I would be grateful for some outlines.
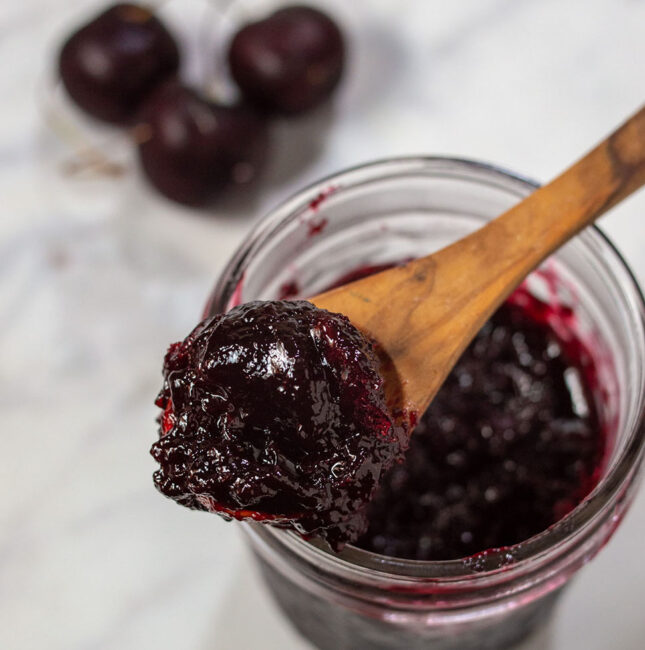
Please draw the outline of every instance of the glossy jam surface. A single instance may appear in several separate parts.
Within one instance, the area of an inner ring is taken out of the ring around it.
[[[574,338],[563,339],[552,329],[552,309],[521,288],[486,324],[464,354],[415,429],[403,464],[396,465],[385,477],[368,509],[369,529],[355,545],[380,554],[418,560],[448,560],[519,543],[548,528],[578,504],[597,482],[605,442],[589,384],[594,368],[584,345]]]
[[[171,346],[164,361],[164,384],[156,403],[163,410],[159,441],[154,444],[151,453],[161,466],[153,477],[158,490],[187,507],[215,512],[229,518],[251,518],[294,528],[303,535],[322,535],[335,549],[358,537],[366,528],[365,508],[384,472],[400,459],[408,438],[394,423],[385,405],[378,361],[370,343],[344,317],[321,310],[304,301],[250,302],[202,322],[184,341]]]

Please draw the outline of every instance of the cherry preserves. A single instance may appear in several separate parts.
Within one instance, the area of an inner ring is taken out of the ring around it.
[[[151,453],[161,466],[154,476],[156,488],[188,508],[216,512],[228,518],[250,518],[293,529],[306,536],[315,534],[327,539],[334,549],[357,538],[366,528],[365,508],[384,472],[400,459],[407,444],[407,434],[395,424],[385,404],[382,379],[378,371],[378,360],[369,341],[342,316],[321,310],[304,301],[251,302],[201,322],[184,341],[171,346],[164,361],[164,384],[156,402],[162,410],[160,440],[153,445]]]
[[[596,484],[604,454],[605,440],[592,393],[593,368],[591,358],[580,340],[562,341],[550,325],[552,309],[521,289],[488,321],[465,352],[415,428],[404,463],[389,470],[368,509],[369,529],[356,544],[361,548],[386,555],[417,560],[449,560],[469,556],[485,550],[517,544],[548,528],[575,507]]]

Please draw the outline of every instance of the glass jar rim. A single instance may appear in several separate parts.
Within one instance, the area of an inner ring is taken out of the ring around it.
[[[336,569],[351,569],[357,573],[374,572],[390,575],[394,578],[452,580],[471,576],[475,573],[482,576],[525,566],[588,527],[593,527],[600,514],[620,498],[624,486],[638,466],[645,451],[645,379],[639,389],[638,414],[629,431],[629,438],[613,464],[586,498],[570,512],[546,530],[514,546],[487,550],[472,557],[446,561],[422,561],[388,557],[350,546],[339,553],[333,553],[322,543],[304,540],[296,533],[257,524],[248,524],[248,530],[252,536],[258,535],[287,546],[298,555],[315,556],[316,560]],[[316,181],[293,195],[275,208],[259,221],[222,271],[207,306],[207,311],[224,311],[243,278],[246,265],[267,239],[277,234],[296,220],[319,198],[342,191],[344,187],[373,182],[389,177],[415,173],[431,174],[435,177],[453,178],[496,186],[521,198],[540,187],[536,181],[495,165],[470,159],[444,156],[404,156],[379,160],[351,167]],[[633,273],[615,246],[596,224],[576,236],[587,244],[593,255],[605,254],[610,256],[611,272],[617,276],[624,293],[628,294],[631,317],[645,326],[645,299]]]

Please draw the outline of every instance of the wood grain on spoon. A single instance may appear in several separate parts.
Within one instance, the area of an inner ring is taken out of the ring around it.
[[[645,106],[589,153],[550,183],[537,190],[520,203],[472,234],[431,255],[315,296],[311,301],[319,307],[344,314],[360,329],[378,342],[386,362],[384,369],[389,402],[420,414],[424,411],[467,345],[495,310],[537,265],[582,229],[645,183]]]

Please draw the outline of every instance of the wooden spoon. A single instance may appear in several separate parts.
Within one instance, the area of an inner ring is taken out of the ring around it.
[[[488,318],[534,268],[582,229],[645,183],[645,111],[645,106],[589,153],[558,177],[482,228],[438,252],[323,293],[310,299],[316,306],[346,315],[353,324],[377,342],[383,357],[386,391],[389,403],[416,414],[423,413],[463,351]]]

